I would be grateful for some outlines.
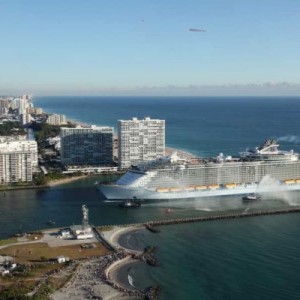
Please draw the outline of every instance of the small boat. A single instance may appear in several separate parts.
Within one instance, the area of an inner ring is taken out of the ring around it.
[[[51,220],[49,220],[49,222],[48,220],[46,224],[49,225],[55,225],[55,222]]]
[[[254,193],[250,194],[247,195],[242,197],[242,200],[245,201],[256,201],[261,199],[262,198],[258,195]]]
[[[141,207],[141,202],[133,199],[128,199],[118,205],[121,208],[137,208]]]

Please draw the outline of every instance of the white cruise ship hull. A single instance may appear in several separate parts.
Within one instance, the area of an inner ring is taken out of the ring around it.
[[[260,187],[256,184],[251,184],[249,185],[244,185],[238,186],[234,188],[219,188],[213,189],[197,190],[185,191],[185,190],[173,192],[174,191],[164,192],[159,192],[144,188],[134,188],[126,186],[118,185],[99,185],[98,187],[99,191],[103,194],[106,199],[111,200],[121,200],[130,199],[134,197],[139,199],[150,200],[159,200],[178,199],[193,198],[208,197],[219,196],[242,195],[252,193],[275,193],[287,191],[300,190],[300,184],[288,185],[279,185],[275,187],[271,186]]]

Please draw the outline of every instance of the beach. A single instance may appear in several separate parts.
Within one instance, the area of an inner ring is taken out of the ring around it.
[[[55,180],[51,180],[48,184],[47,182],[47,186],[52,187],[64,184],[70,183],[78,180],[81,179],[85,178],[88,175],[83,175],[79,176],[75,176],[68,178],[59,179]]]

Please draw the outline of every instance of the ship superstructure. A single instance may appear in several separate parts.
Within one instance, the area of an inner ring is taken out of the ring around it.
[[[300,162],[298,154],[292,151],[284,151],[278,150],[279,146],[276,139],[269,139],[260,146],[242,153],[236,158],[229,156],[226,157],[222,154],[215,158],[196,158],[186,159],[180,157],[175,153],[168,157],[161,158],[138,166],[133,167],[129,170],[114,184],[105,184],[99,185],[99,189],[107,199],[123,199],[135,197],[146,199],[177,199],[252,193],[256,192],[258,187],[266,190],[268,186],[260,187],[260,183],[264,178],[269,177],[281,188],[292,190],[300,189]]]

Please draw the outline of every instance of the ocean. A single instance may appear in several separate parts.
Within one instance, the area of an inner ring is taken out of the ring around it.
[[[124,242],[133,247],[143,248],[148,245],[158,246],[157,256],[161,264],[157,267],[150,267],[143,264],[136,264],[126,267],[119,272],[120,279],[125,281],[131,278],[134,285],[141,288],[158,283],[161,287],[160,299],[300,299],[298,276],[300,268],[300,214],[258,217],[249,219],[220,221],[162,227],[159,235],[144,231],[127,236]],[[236,155],[245,149],[257,146],[269,137],[277,137],[282,149],[300,152],[300,97],[287,98],[279,97],[134,97],[77,97],[34,97],[34,106],[43,108],[46,112],[66,114],[68,118],[91,124],[112,126],[117,130],[117,120],[135,117],[141,118],[146,117],[166,119],[166,146],[188,151],[200,156],[218,155],[221,151],[225,155]],[[4,238],[20,229],[26,231],[45,228],[48,220],[54,220],[57,226],[66,226],[81,223],[81,205],[86,204],[90,211],[90,222],[97,225],[131,223],[167,218],[173,218],[213,213],[221,211],[239,211],[275,207],[284,207],[300,203],[299,193],[293,193],[246,205],[242,203],[240,197],[234,197],[145,203],[141,209],[124,211],[118,208],[116,202],[105,202],[95,188],[94,182],[104,177],[99,176],[48,189],[36,190],[10,191],[0,195],[0,238]],[[108,180],[117,179],[113,176]]]

